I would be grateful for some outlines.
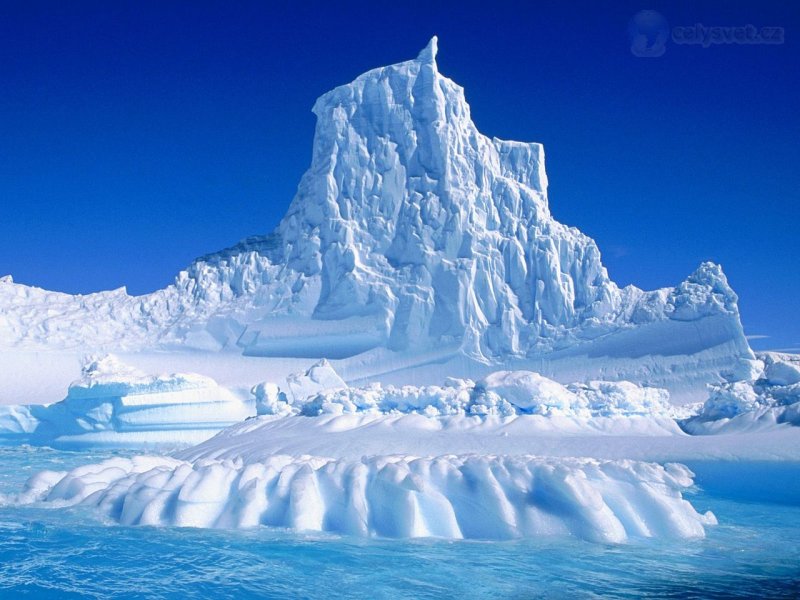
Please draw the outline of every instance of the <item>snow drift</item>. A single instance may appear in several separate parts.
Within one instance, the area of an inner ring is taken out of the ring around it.
[[[167,289],[132,298],[123,289],[76,297],[16,284],[8,276],[0,281],[0,345],[11,348],[137,350],[158,348],[237,352],[261,357],[324,357],[343,360],[359,355],[352,369],[359,379],[386,381],[402,365],[407,369],[452,355],[451,374],[470,378],[485,374],[489,366],[512,361],[561,381],[583,379],[628,379],[693,394],[704,385],[750,377],[753,358],[740,326],[736,297],[719,266],[706,262],[678,287],[646,292],[631,286],[621,289],[610,280],[594,240],[552,218],[548,203],[543,147],[539,144],[490,139],[476,129],[462,88],[438,72],[436,38],[413,60],[373,70],[319,98],[313,108],[317,122],[311,163],[285,216],[271,235],[250,238],[228,249],[197,259]],[[413,374],[417,381],[431,378],[435,373],[424,369]]]
[[[680,493],[692,484],[691,471],[677,464],[662,466],[630,461],[600,461],[589,459],[546,459],[533,457],[449,456],[426,458],[387,456],[351,461],[306,457],[273,456],[258,463],[207,460],[191,463],[164,457],[119,458],[65,472],[45,471],[31,478],[17,501],[65,505],[91,505],[122,524],[236,528],[262,525],[363,536],[505,539],[527,536],[570,535],[598,542],[622,542],[632,537],[703,537],[704,525],[716,522],[711,512],[701,516]]]

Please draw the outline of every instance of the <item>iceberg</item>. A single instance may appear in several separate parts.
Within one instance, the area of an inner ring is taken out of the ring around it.
[[[476,129],[462,88],[438,72],[436,37],[415,59],[372,70],[320,97],[312,108],[317,119],[311,164],[277,230],[197,259],[165,289],[134,298],[123,289],[76,297],[0,280],[0,353],[16,358],[0,362],[0,387],[24,358],[30,387],[41,383],[32,372],[41,352],[52,358],[87,351],[123,355],[91,359],[61,403],[0,407],[0,438],[45,444],[198,443],[165,456],[116,458],[64,472],[46,471],[33,476],[14,502],[47,506],[84,505],[122,524],[238,528],[263,525],[358,536],[498,539],[567,535],[609,544],[640,537],[700,538],[716,517],[698,513],[686,498],[694,482],[685,460],[799,460],[800,364],[793,356],[754,356],[743,333],[736,296],[720,266],[706,261],[676,287],[649,291],[617,286],[609,277],[593,239],[555,220],[550,211],[542,145],[488,138]],[[125,363],[190,365],[193,374],[155,375]]]
[[[83,369],[82,377],[70,385],[66,398],[52,405],[0,406],[0,440],[61,446],[168,444],[172,445],[196,443],[210,437],[225,427],[241,421],[255,413],[253,400],[241,399],[208,377],[194,374],[149,375],[125,364],[112,355],[89,358]]]
[[[742,331],[736,297],[719,265],[704,263],[679,286],[646,292],[632,286],[620,288],[609,277],[593,239],[553,219],[549,206],[543,146],[488,137],[476,130],[463,89],[438,71],[437,41],[434,37],[416,59],[372,70],[320,97],[312,109],[317,118],[311,163],[284,218],[272,234],[247,238],[235,246],[197,259],[166,288],[144,296],[129,296],[125,289],[75,296],[18,284],[9,277],[0,279],[0,350],[64,352],[181,352],[203,372],[204,355],[218,353],[262,358],[266,370],[276,358],[336,359],[347,380],[429,383],[439,382],[442,364],[452,376],[477,379],[500,367],[535,371],[556,381],[629,380],[670,390],[674,402],[702,399],[706,384],[751,378],[755,361]],[[0,371],[0,397],[7,379]]]

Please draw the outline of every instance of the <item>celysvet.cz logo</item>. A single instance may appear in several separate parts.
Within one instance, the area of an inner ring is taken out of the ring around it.
[[[666,18],[657,11],[643,10],[636,14],[630,21],[628,28],[631,52],[634,56],[652,58],[661,56],[666,52],[669,41],[681,45],[695,45],[707,48],[713,45],[734,44],[738,45],[773,44],[784,44],[784,28],[774,26],[757,26],[750,24],[739,26],[709,26],[699,23],[687,26],[677,26],[670,28]]]

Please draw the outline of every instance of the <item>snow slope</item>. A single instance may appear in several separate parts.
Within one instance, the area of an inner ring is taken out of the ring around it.
[[[106,351],[198,350],[283,359],[325,357],[343,362],[336,367],[350,380],[394,381],[398,371],[418,382],[439,381],[429,362],[446,363],[457,377],[481,377],[501,363],[535,370],[559,380],[627,379],[671,389],[675,398],[696,398],[705,384],[749,378],[754,359],[742,332],[736,298],[719,266],[706,262],[678,287],[646,292],[631,286],[621,289],[610,280],[593,240],[555,220],[549,211],[543,147],[539,144],[490,139],[476,129],[462,88],[438,72],[435,37],[415,60],[372,70],[320,97],[314,106],[317,122],[311,163],[285,216],[271,235],[249,238],[231,248],[198,259],[166,289],[133,298],[123,289],[78,297],[16,284],[8,277],[0,279],[0,345],[8,349]]]

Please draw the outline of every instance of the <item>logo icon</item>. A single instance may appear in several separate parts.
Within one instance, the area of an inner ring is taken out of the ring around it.
[[[666,19],[659,12],[652,10],[643,10],[634,15],[629,24],[628,29],[632,55],[639,57],[660,57],[665,53],[667,41],[669,37],[669,27]]]

